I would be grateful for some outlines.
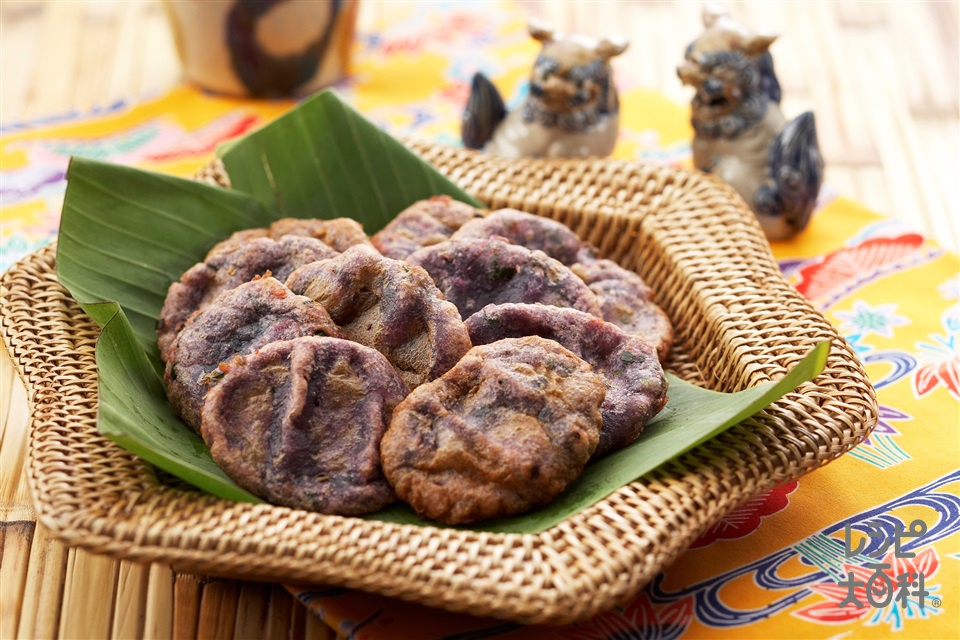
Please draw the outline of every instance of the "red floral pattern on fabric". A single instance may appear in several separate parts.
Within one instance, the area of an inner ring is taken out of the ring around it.
[[[914,391],[918,398],[928,394],[942,383],[954,397],[960,399],[960,358],[955,357],[950,360],[938,363],[933,363],[922,366],[918,369],[913,379]]]
[[[691,549],[699,548],[707,546],[718,540],[730,540],[744,537],[754,532],[760,525],[763,518],[774,514],[786,508],[789,503],[788,495],[798,488],[798,481],[793,480],[778,487],[769,492],[751,499],[729,512],[691,545]]]
[[[846,247],[828,254],[821,260],[800,268],[797,273],[799,280],[795,287],[808,299],[816,299],[832,292],[845,283],[862,277],[867,274],[897,262],[913,254],[924,242],[924,237],[915,233],[908,233],[892,238],[872,238],[852,247]]]
[[[220,143],[244,134],[253,129],[261,118],[254,114],[241,114],[236,117],[222,118],[196,131],[182,134],[176,132],[171,136],[162,138],[160,147],[146,152],[145,159],[156,162],[167,161],[206,155],[212,153]]]

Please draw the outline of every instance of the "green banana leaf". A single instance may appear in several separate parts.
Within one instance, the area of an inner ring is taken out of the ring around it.
[[[305,218],[353,217],[361,220],[368,235],[377,232],[407,205],[430,196],[444,194],[476,206],[483,206],[414,153],[352,109],[333,91],[323,91],[266,126],[244,137],[221,146],[218,152],[230,177],[232,189],[250,194],[283,216]]]
[[[261,502],[258,498],[240,488],[217,466],[201,437],[181,421],[167,401],[161,376],[141,346],[125,314],[116,302],[104,302],[86,307],[108,319],[97,343],[96,352],[99,385],[98,426],[100,432],[124,448],[152,464],[209,493],[226,499],[248,502]]]
[[[153,362],[160,364],[155,327],[169,285],[200,260],[214,244],[239,229],[266,226],[277,217],[273,211],[246,195],[171,176],[74,157],[68,169],[68,179],[58,239],[57,270],[59,280],[95,321],[102,326],[114,314],[109,308],[101,306],[87,308],[86,302],[119,301],[141,345]]]
[[[178,178],[75,157],[70,166],[58,247],[58,278],[103,330],[96,349],[100,390],[98,425],[103,434],[145,460],[207,492],[224,499],[255,502],[259,500],[235,485],[215,464],[202,440],[178,419],[165,399],[154,326],[170,283],[205,255],[211,246],[237,229],[264,226],[281,217],[354,217],[372,234],[411,202],[442,192],[473,203],[457,186],[339,100],[329,92],[305,102],[288,115],[222,150],[235,190],[226,190]],[[590,464],[580,478],[547,507],[522,516],[485,523],[473,528],[490,531],[534,533],[552,526],[767,406],[822,371],[830,345],[820,343],[781,380],[729,395],[702,389],[670,376],[670,399],[665,409],[633,445]],[[407,506],[397,505],[367,517],[385,521],[426,525]],[[312,157],[312,162],[288,163],[287,157]]]

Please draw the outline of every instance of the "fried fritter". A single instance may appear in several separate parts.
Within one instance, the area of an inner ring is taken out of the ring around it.
[[[511,243],[523,246],[532,250],[539,250],[568,266],[577,262],[578,253],[582,247],[582,242],[576,234],[566,226],[551,219],[511,209],[502,209],[491,212],[487,217],[468,222],[450,237],[454,240],[473,238],[484,238],[501,237]]]
[[[221,294],[209,305],[189,318],[173,343],[164,377],[170,403],[187,424],[199,433],[201,421],[201,410],[205,395],[236,356],[245,356],[272,342],[310,335],[341,337],[341,333],[322,306],[306,297],[295,295],[275,278],[267,277],[242,284]]]
[[[302,267],[288,277],[287,286],[323,305],[342,330],[345,337],[378,350],[397,368],[406,383],[412,388],[440,376],[456,363],[472,347],[468,334],[454,305],[444,300],[441,293],[424,270],[400,261],[384,257],[371,247],[355,246],[335,258]]]
[[[603,377],[606,387],[606,395],[601,411],[603,419],[598,447],[594,455],[598,457],[623,447],[637,438],[645,426],[665,405],[667,398],[667,382],[654,350],[644,340],[632,335],[601,319],[579,311],[536,304],[504,304],[487,306],[465,322],[475,345],[495,343],[505,338],[534,335],[557,342],[592,365],[594,371]]]
[[[171,285],[159,317],[157,329],[161,357],[167,362],[174,339],[190,315],[208,305],[218,295],[268,271],[281,282],[295,269],[305,264],[333,256],[337,253],[321,241],[311,238],[288,236],[278,241],[267,238],[256,238],[211,252],[203,262],[196,265],[183,274],[180,280]]]
[[[571,270],[589,286],[593,283],[605,280],[616,280],[621,282],[623,287],[642,300],[649,300],[652,295],[652,291],[642,278],[635,272],[625,269],[612,260],[591,258],[584,251],[579,254],[579,261],[571,266]]]
[[[336,251],[341,252],[345,251],[352,246],[359,245],[373,246],[358,222],[349,218],[339,218],[327,220],[313,219],[284,218],[274,222],[269,228],[269,236],[276,239],[289,235],[311,237],[322,241]]]
[[[635,335],[651,344],[656,351],[660,361],[664,362],[668,356],[674,340],[674,334],[671,321],[661,308],[648,299],[640,298],[630,286],[622,280],[599,280],[588,285],[599,301],[604,319],[627,332]]]
[[[373,245],[384,255],[393,259],[402,260],[421,247],[430,246],[446,240],[463,225],[474,219],[483,218],[485,212],[446,196],[436,196],[426,200],[418,201],[403,211],[383,229],[372,237]]]
[[[246,229],[235,232],[226,239],[214,245],[206,255],[205,260],[209,260],[221,254],[233,252],[245,243],[258,238],[269,238],[269,230],[266,228],[253,228],[251,229]]]
[[[456,366],[440,378],[415,390],[398,406],[380,446],[384,473],[400,498],[410,504],[419,515],[446,524],[458,524],[517,514],[550,501],[578,476],[597,445],[604,386],[600,377],[582,360],[557,343],[537,337],[504,340],[472,349]]]
[[[534,303],[571,307],[599,316],[600,308],[596,298],[583,282],[561,263],[540,251],[535,251],[498,239],[466,239],[448,241],[418,250],[407,258],[408,263],[423,267],[430,275],[445,297],[459,309],[461,316],[465,319],[488,304],[511,302]]]
[[[203,407],[202,434],[216,463],[241,487],[274,504],[332,514],[355,515],[374,512],[393,502],[396,497],[381,473],[379,444],[394,409],[408,392],[404,383],[381,354],[360,344],[335,338],[306,337],[271,343],[233,367],[209,393]]]
[[[652,291],[640,276],[610,260],[596,258],[589,249],[583,249],[578,256],[579,262],[571,266],[571,270],[583,280],[598,299],[604,319],[626,331],[640,336],[654,346],[661,362],[665,361],[673,344],[674,334],[671,320],[652,299]]]
[[[222,252],[235,250],[239,246],[253,239],[266,237],[276,240],[289,236],[309,237],[322,241],[337,253],[358,244],[372,245],[358,222],[349,218],[339,218],[328,220],[316,219],[284,218],[276,221],[267,228],[246,229],[233,233],[230,237],[214,246],[208,254],[207,259]]]
[[[317,239],[292,236],[287,236],[278,241],[267,238],[255,238],[209,254],[205,260],[188,270],[179,281],[171,285],[159,317],[157,329],[160,353],[165,363],[169,358],[169,352],[175,338],[190,315],[206,306],[218,295],[269,271],[277,280],[282,281],[299,266],[336,255],[335,251]]]

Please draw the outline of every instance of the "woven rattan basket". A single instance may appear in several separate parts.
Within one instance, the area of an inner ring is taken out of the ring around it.
[[[164,483],[150,467],[97,433],[96,327],[56,280],[53,248],[44,249],[17,264],[2,277],[2,336],[28,387],[32,416],[29,449],[29,479],[39,520],[59,539],[94,551],[138,561],[160,561],[196,573],[300,583],[338,584],[454,610],[530,623],[560,623],[585,619],[630,598],[725,512],[758,493],[809,472],[850,450],[868,435],[878,417],[875,396],[862,367],[844,340],[783,278],[756,221],[733,190],[706,175],[615,161],[505,161],[427,143],[410,143],[414,149],[490,207],[513,207],[560,220],[600,248],[601,254],[639,272],[657,293],[657,300],[674,321],[677,343],[667,367],[682,378],[717,390],[734,391],[778,378],[815,344],[828,337],[835,340],[824,372],[757,416],[539,535],[494,534],[401,525],[301,512],[277,506],[232,503]],[[202,178],[220,177],[213,167]]]

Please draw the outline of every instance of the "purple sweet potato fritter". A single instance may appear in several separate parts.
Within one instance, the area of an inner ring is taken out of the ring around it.
[[[252,240],[260,238],[269,238],[269,230],[266,228],[253,228],[251,229],[246,229],[235,232],[226,239],[214,245],[206,255],[205,260],[213,259],[222,254],[227,254],[235,251],[243,245]]]
[[[650,300],[639,297],[633,288],[621,280],[601,280],[589,284],[590,289],[596,296],[600,304],[603,318],[609,322],[649,343],[656,351],[660,362],[664,362],[668,356],[674,340],[674,334],[671,321],[661,308]]]
[[[157,329],[161,357],[167,362],[174,339],[192,314],[206,306],[221,293],[269,272],[281,282],[293,271],[300,266],[335,255],[335,251],[319,240],[301,237],[287,236],[278,241],[261,237],[212,251],[205,260],[188,270],[179,281],[171,285],[159,317]]]
[[[202,435],[215,461],[238,485],[273,504],[331,514],[356,515],[377,511],[395,500],[395,495],[383,475],[380,462],[380,441],[395,408],[408,392],[404,383],[381,354],[360,344],[335,338],[306,337],[271,343],[232,367],[209,393],[203,408]]]
[[[419,515],[446,524],[459,524],[521,513],[535,506],[549,502],[579,475],[596,447],[605,385],[583,360],[558,344],[535,336],[501,341],[472,349],[456,366],[440,378],[415,390],[397,407],[380,447],[384,472],[399,497],[411,505]]]
[[[467,318],[487,305],[509,302],[534,303],[570,307],[595,315],[600,316],[599,303],[584,283],[567,267],[540,251],[536,251],[498,239],[465,239],[448,241],[418,250],[407,258],[407,262],[424,268],[447,299],[458,308],[462,317]]]
[[[309,218],[283,218],[274,222],[267,228],[257,228],[238,231],[214,246],[207,255],[208,260],[222,252],[234,251],[240,246],[256,238],[270,238],[277,241],[286,236],[310,237],[325,243],[337,254],[352,246],[359,244],[372,245],[359,222],[349,218],[338,218],[329,220]]]
[[[310,335],[341,337],[339,330],[322,306],[303,296],[297,296],[273,277],[254,280],[222,293],[209,305],[189,318],[173,343],[164,376],[170,403],[187,424],[199,433],[201,421],[201,409],[206,394],[222,374],[218,367],[223,363],[225,367],[237,356],[245,356],[272,342]]]
[[[415,251],[423,247],[433,245],[446,240],[463,225],[472,220],[482,218],[485,212],[446,196],[437,196],[415,203],[403,211],[371,239],[374,246],[384,255],[393,259],[402,260]]]
[[[532,250],[539,250],[567,266],[574,264],[582,247],[582,242],[576,234],[566,226],[554,220],[512,209],[502,209],[491,212],[487,217],[471,221],[461,227],[451,238],[455,240],[473,238],[484,238],[501,237],[511,243],[523,246]]]
[[[582,251],[577,262],[571,266],[571,270],[589,286],[595,282],[607,280],[615,280],[620,282],[622,287],[630,291],[637,297],[643,300],[649,300],[652,295],[651,289],[637,273],[623,268],[615,262],[605,259],[588,258]]]
[[[411,388],[440,376],[455,364],[472,346],[456,307],[445,299],[424,269],[382,256],[372,247],[354,246],[335,258],[304,266],[290,275],[286,286],[322,304],[347,338],[376,349],[386,356]]]
[[[638,437],[646,425],[665,405],[667,398],[667,382],[655,352],[644,340],[629,334],[601,319],[579,311],[536,304],[489,305],[469,318],[466,324],[475,345],[490,344],[502,339],[534,335],[557,342],[593,366],[594,371],[603,377],[606,387],[606,395],[601,411],[604,420],[600,433],[600,443],[594,455],[598,457],[624,447]]]
[[[278,239],[288,235],[310,237],[320,240],[338,252],[342,252],[353,246],[360,245],[372,246],[360,223],[350,218],[339,218],[327,220],[315,219],[283,218],[272,223],[269,228],[270,237]]]
[[[597,259],[590,250],[586,248],[580,252],[577,263],[571,266],[571,270],[585,282],[597,298],[601,308],[602,317],[607,321],[630,333],[640,336],[654,346],[661,362],[665,361],[673,344],[674,334],[671,320],[653,300],[651,289],[637,273],[626,269],[611,260]]]

